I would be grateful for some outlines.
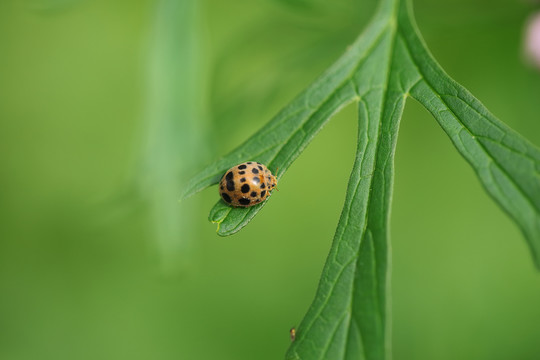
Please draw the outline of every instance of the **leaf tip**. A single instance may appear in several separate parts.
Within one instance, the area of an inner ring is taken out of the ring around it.
[[[211,220],[212,223],[217,225],[216,232],[219,236],[220,227],[221,223],[221,221],[213,221]]]
[[[193,195],[199,191],[191,191],[193,190],[189,187],[185,187],[180,193],[180,195],[178,199],[178,202],[181,202],[189,198]]]
[[[209,217],[210,222],[216,225],[217,226],[216,231],[217,235],[222,237],[226,237],[228,234],[223,233],[221,230],[221,225],[224,219],[213,219]]]
[[[209,214],[208,219],[212,223],[217,225],[216,233],[220,236],[226,236],[229,234],[224,234],[221,228],[221,225],[231,211],[231,207],[225,204],[223,201],[219,200],[216,204],[211,210]]]

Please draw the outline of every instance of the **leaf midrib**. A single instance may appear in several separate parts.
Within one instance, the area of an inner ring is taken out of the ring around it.
[[[364,227],[362,230],[358,249],[356,255],[355,269],[354,272],[357,273],[360,266],[360,254],[362,247],[362,242],[366,240],[366,233],[369,227],[369,212],[372,202],[374,172],[379,160],[381,135],[383,130],[383,121],[379,121],[378,124],[376,145],[374,156],[373,167],[369,177],[369,188],[367,196],[366,210],[364,216]],[[389,19],[395,21],[389,21],[388,31],[391,32],[390,46],[388,56],[385,84],[381,98],[379,120],[383,117],[389,97],[388,90],[392,72],[392,66],[394,62],[394,54],[396,46],[398,23],[395,13],[396,9],[394,9],[394,17],[389,16]],[[372,235],[371,239],[373,247],[373,262],[374,284],[375,290],[373,294],[375,298],[375,305],[377,309],[375,316],[379,317],[381,311],[379,302],[380,300],[378,292],[378,273],[376,264],[377,262],[375,254],[376,251],[375,240]],[[364,354],[364,358],[367,359],[366,348],[362,328],[359,326],[351,313],[347,330],[347,338],[349,338],[351,333],[351,323],[354,322],[358,328],[362,344],[362,349]],[[350,303],[354,305],[356,290],[355,292],[356,284],[353,277]],[[361,176],[356,186],[354,195],[352,199],[354,200],[362,179]],[[359,171],[362,172],[362,167],[365,157],[362,157],[359,167]],[[350,218],[350,210],[353,203],[351,200],[351,206],[349,208],[346,226],[347,226]],[[347,356],[349,347],[345,347],[344,360]],[[366,128],[370,121],[369,116],[366,120]],[[366,146],[372,140],[368,136]]]
[[[380,147],[380,140],[383,129],[382,122],[379,122],[376,141],[373,166],[369,176],[361,176],[365,156],[361,157],[360,162],[358,165],[359,176],[346,212],[346,216],[344,228],[348,228],[351,213],[351,209],[357,196],[362,180],[368,178],[369,186],[367,197],[366,209],[370,208],[372,199],[373,188],[372,186],[374,178],[373,172],[378,163]],[[379,119],[383,116],[388,100],[388,89],[390,80],[391,68],[393,64],[393,58],[396,42],[397,32],[395,22],[390,21],[378,36],[377,40],[383,36],[387,30],[391,32],[390,46],[389,50],[385,83],[381,97]],[[342,276],[343,272],[350,263],[354,262],[354,273],[358,272],[360,258],[361,246],[362,241],[366,241],[366,233],[368,229],[369,210],[364,213],[363,223],[365,224],[361,232],[359,246],[355,256],[345,265],[334,283],[338,283],[338,279]],[[361,329],[358,325],[351,310],[347,327],[347,339],[351,334],[351,327],[353,323],[359,330],[359,334],[365,359],[367,359],[366,347],[363,335]],[[351,284],[349,307],[350,310],[354,301],[356,284],[353,277]],[[374,291],[375,302],[379,315],[380,311],[378,291]],[[323,350],[321,359],[324,357],[329,349],[330,340]],[[373,252],[374,259],[373,264],[373,273],[377,274],[376,257]],[[315,320],[321,313],[329,302],[325,302],[318,313],[314,318]],[[375,140],[368,137],[365,144],[364,149],[368,147],[368,144]],[[343,359],[347,359],[349,348],[345,347]],[[368,116],[364,125],[368,127],[371,120]],[[343,231],[339,238],[334,241],[339,242],[343,240]],[[334,336],[341,323],[341,319],[334,330]],[[375,276],[374,287],[378,288],[377,276]],[[363,58],[356,68],[356,72],[365,58]],[[374,240],[372,237],[373,249],[375,249]],[[311,328],[312,322],[306,330],[306,332]],[[346,316],[346,311],[343,316]]]

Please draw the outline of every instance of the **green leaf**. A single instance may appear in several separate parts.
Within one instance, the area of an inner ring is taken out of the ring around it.
[[[384,40],[380,46],[384,51],[372,51],[366,64],[377,64],[375,68],[361,64],[358,70],[358,82],[365,78],[367,73],[377,73],[377,81],[360,96],[359,111],[358,146],[354,167],[350,178],[344,207],[314,302],[297,330],[297,340],[290,346],[286,359],[385,359],[389,354],[388,279],[388,225],[393,179],[393,161],[398,129],[406,94],[418,79],[408,76],[407,72],[396,71],[402,64],[405,55],[402,47],[397,43],[395,22],[390,21],[380,35]]]
[[[184,266],[190,258],[194,229],[192,225],[194,214],[193,204],[176,204],[171,199],[180,191],[182,182],[186,180],[181,175],[205,158],[207,140],[205,136],[206,128],[205,114],[197,99],[205,95],[199,78],[201,58],[200,38],[198,34],[200,7],[197,0],[161,0],[155,15],[152,46],[149,53],[149,62],[148,101],[144,136],[140,163],[137,170],[136,178],[139,194],[146,200],[152,222],[154,240],[158,249],[163,270],[170,271]]]
[[[344,208],[314,302],[297,330],[297,340],[291,345],[286,359],[387,359],[389,354],[387,300],[389,293],[387,288],[388,254],[388,218],[392,187],[393,154],[404,97],[410,94],[432,112],[459,150],[475,169],[486,190],[516,221],[528,239],[538,266],[540,243],[540,220],[538,211],[540,202],[540,184],[539,180],[540,154],[537,149],[494,117],[468,92],[445,74],[429,53],[415,27],[406,2],[402,2],[397,13],[397,31],[392,33],[391,56],[377,59],[382,65],[391,57],[386,84],[379,84],[388,89],[383,101],[361,96],[359,116],[359,145],[356,162],[350,180]],[[382,105],[379,118],[366,112],[364,107],[377,108]],[[372,132],[372,122],[380,125],[379,133]],[[366,131],[370,140],[367,147],[362,146]],[[361,177],[363,166],[365,174],[373,174]],[[378,58],[373,52],[369,57]]]
[[[296,338],[287,352],[286,359],[353,359],[380,360],[390,358],[389,327],[389,246],[388,225],[392,194],[394,154],[401,115],[407,96],[413,96],[433,114],[459,151],[472,166],[487,191],[516,222],[529,241],[536,263],[540,267],[540,151],[498,120],[466,90],[446,75],[430,54],[415,25],[409,2],[402,0],[383,0],[372,22],[341,59],[262,129],[226,157],[209,166],[193,179],[185,193],[191,194],[217,182],[229,167],[246,160],[265,162],[272,169],[279,168],[279,179],[331,116],[342,107],[354,100],[358,101],[358,143],[355,161],[347,189],[345,203],[314,301],[296,332]],[[255,216],[264,204],[245,209],[230,208],[219,201],[210,212],[210,220],[218,224],[218,234],[225,236],[237,232]]]
[[[514,220],[518,224],[529,244],[536,266],[540,269],[540,150],[511,129],[494,116],[468,91],[448,76],[436,62],[419,36],[414,24],[403,10],[400,17],[400,35],[414,64],[414,70],[421,79],[411,91],[411,96],[420,102],[437,120],[458,150],[474,169],[482,184],[488,193]]]
[[[359,99],[359,93],[372,89],[374,83],[369,68],[365,68],[365,78],[359,83],[359,66],[367,60],[366,55],[378,50],[377,46],[383,39],[384,29],[388,27],[388,17],[381,11],[380,16],[376,17],[372,25],[356,43],[352,45],[340,59],[267,124],[245,142],[223,158],[209,165],[192,178],[183,191],[180,198],[184,199],[212,185],[217,184],[225,172],[231,167],[239,163],[250,160],[261,162],[274,172],[279,180],[293,162],[332,116],[352,101]],[[228,213],[224,216],[226,204],[219,200],[210,213],[209,220],[218,224],[218,235],[225,236],[233,234],[245,226],[258,212],[265,203],[248,208],[230,208]],[[387,0],[386,11],[391,8]]]
[[[250,160],[263,163],[277,176],[278,180],[326,123],[339,110],[358,97],[357,93],[358,89],[354,84],[353,77],[356,73],[356,60],[359,54],[367,53],[365,41],[353,47],[330,69],[254,135],[228,155],[205,168],[190,181],[184,190],[181,198],[186,198],[211,185],[217,184],[227,169],[242,162]],[[227,214],[223,217],[225,204],[220,199],[210,214],[210,220],[220,225],[217,233],[223,236],[230,235],[238,231],[252,219],[264,205],[264,203],[250,208],[230,208]]]

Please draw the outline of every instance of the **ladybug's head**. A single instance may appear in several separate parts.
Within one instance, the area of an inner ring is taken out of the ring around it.
[[[270,174],[269,176],[268,174],[268,186],[270,190],[277,188],[277,179],[274,175]]]

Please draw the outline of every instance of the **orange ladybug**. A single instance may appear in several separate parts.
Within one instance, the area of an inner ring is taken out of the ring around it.
[[[230,168],[223,176],[219,184],[219,192],[221,197],[226,203],[236,207],[248,207],[256,205],[266,200],[277,185],[277,179],[266,166],[260,163],[252,161],[248,161]]]

